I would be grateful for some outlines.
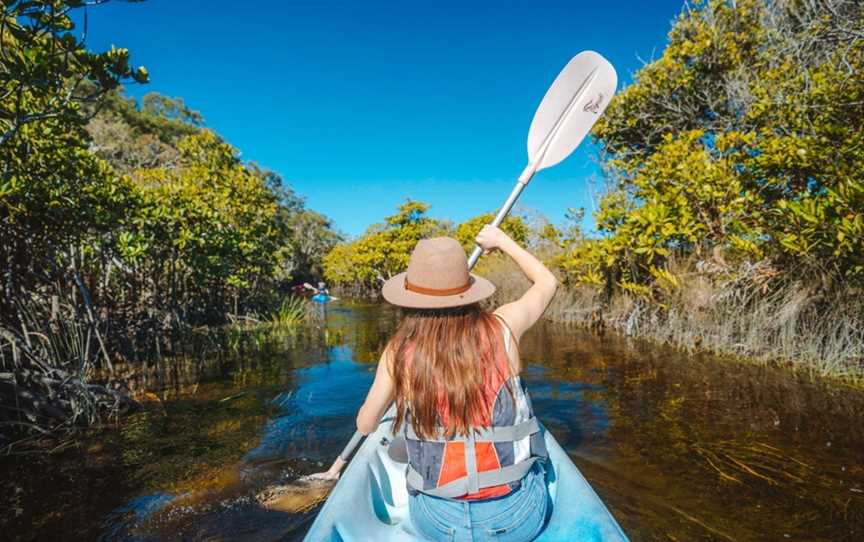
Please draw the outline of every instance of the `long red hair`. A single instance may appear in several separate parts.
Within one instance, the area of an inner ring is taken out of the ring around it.
[[[387,346],[392,362],[390,366],[395,387],[396,408],[395,431],[403,424],[410,404],[411,424],[420,439],[436,436],[443,419],[448,419],[444,435],[451,437],[457,434],[466,435],[483,420],[491,419],[490,406],[485,396],[485,384],[490,371],[502,371],[495,359],[503,345],[498,339],[501,335],[501,326],[494,315],[483,310],[477,304],[445,309],[406,309],[403,319]]]

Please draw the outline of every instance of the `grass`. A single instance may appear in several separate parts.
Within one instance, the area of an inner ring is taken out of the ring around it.
[[[316,304],[303,297],[290,295],[283,298],[281,302],[269,313],[262,317],[253,314],[240,316],[229,315],[230,324],[223,329],[226,347],[234,352],[250,349],[259,350],[269,343],[285,341],[294,341],[300,336],[300,332],[314,327],[323,325],[324,313]]]
[[[602,330],[611,329],[625,335],[673,345],[687,351],[705,351],[764,363],[780,365],[820,376],[837,378],[858,384],[864,384],[864,297],[860,288],[847,284],[824,289],[802,282],[783,282],[775,277],[774,271],[763,264],[743,264],[733,269],[719,268],[689,260],[673,261],[666,267],[674,279],[655,286],[650,296],[637,296],[618,289],[610,296],[597,287],[579,285],[561,288],[546,314],[550,320]],[[489,306],[496,306],[514,299],[528,287],[528,282],[509,261],[501,259],[488,262],[481,272],[499,287]]]
[[[286,332],[293,332],[298,330],[304,325],[316,321],[318,312],[310,301],[300,296],[289,295],[284,297],[278,305],[270,312],[262,317],[255,314],[241,315],[228,315],[230,329],[248,330],[265,327],[271,331]]]
[[[310,305],[309,301],[302,297],[296,296],[286,296],[282,301],[276,310],[271,313],[266,320],[268,324],[274,327],[284,329],[296,329],[307,321],[310,311],[309,309]]]

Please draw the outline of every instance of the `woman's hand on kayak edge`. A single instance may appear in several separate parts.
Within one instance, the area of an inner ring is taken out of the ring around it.
[[[304,477],[304,479],[309,481],[318,480],[337,480],[339,477],[346,462],[340,457],[337,458],[332,465],[327,471],[311,474]]]
[[[498,227],[491,225],[485,225],[478,234],[475,239],[476,243],[487,253],[497,249],[501,249],[508,243],[513,243],[512,239]]]

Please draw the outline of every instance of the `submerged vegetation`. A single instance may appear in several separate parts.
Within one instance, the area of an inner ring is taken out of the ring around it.
[[[848,0],[815,2],[747,0],[708,0],[687,5],[673,25],[665,52],[635,73],[633,82],[615,97],[594,130],[608,184],[595,215],[597,234],[587,236],[571,225],[559,228],[536,216],[528,227],[523,217],[509,230],[543,256],[565,284],[549,317],[668,342],[690,349],[702,349],[793,365],[823,374],[859,379],[864,375],[864,135],[864,3]],[[466,243],[467,232],[417,214],[401,214],[387,219],[386,233],[406,241],[390,256],[383,247],[391,246],[375,226],[355,242],[337,246],[325,260],[325,274],[333,283],[370,290],[406,265],[402,246],[412,245],[416,237],[437,227]],[[502,287],[498,300],[515,291],[507,285],[521,284],[516,270],[498,258],[480,264]],[[582,218],[576,209],[569,218]]]

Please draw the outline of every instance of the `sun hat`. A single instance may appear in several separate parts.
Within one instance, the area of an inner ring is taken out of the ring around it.
[[[459,242],[446,236],[420,240],[415,247],[410,258],[407,270],[388,279],[382,287],[382,294],[385,300],[394,305],[410,308],[425,308],[432,309],[456,307],[471,304],[486,298],[494,293],[496,287],[489,281],[468,271],[466,254]]]

